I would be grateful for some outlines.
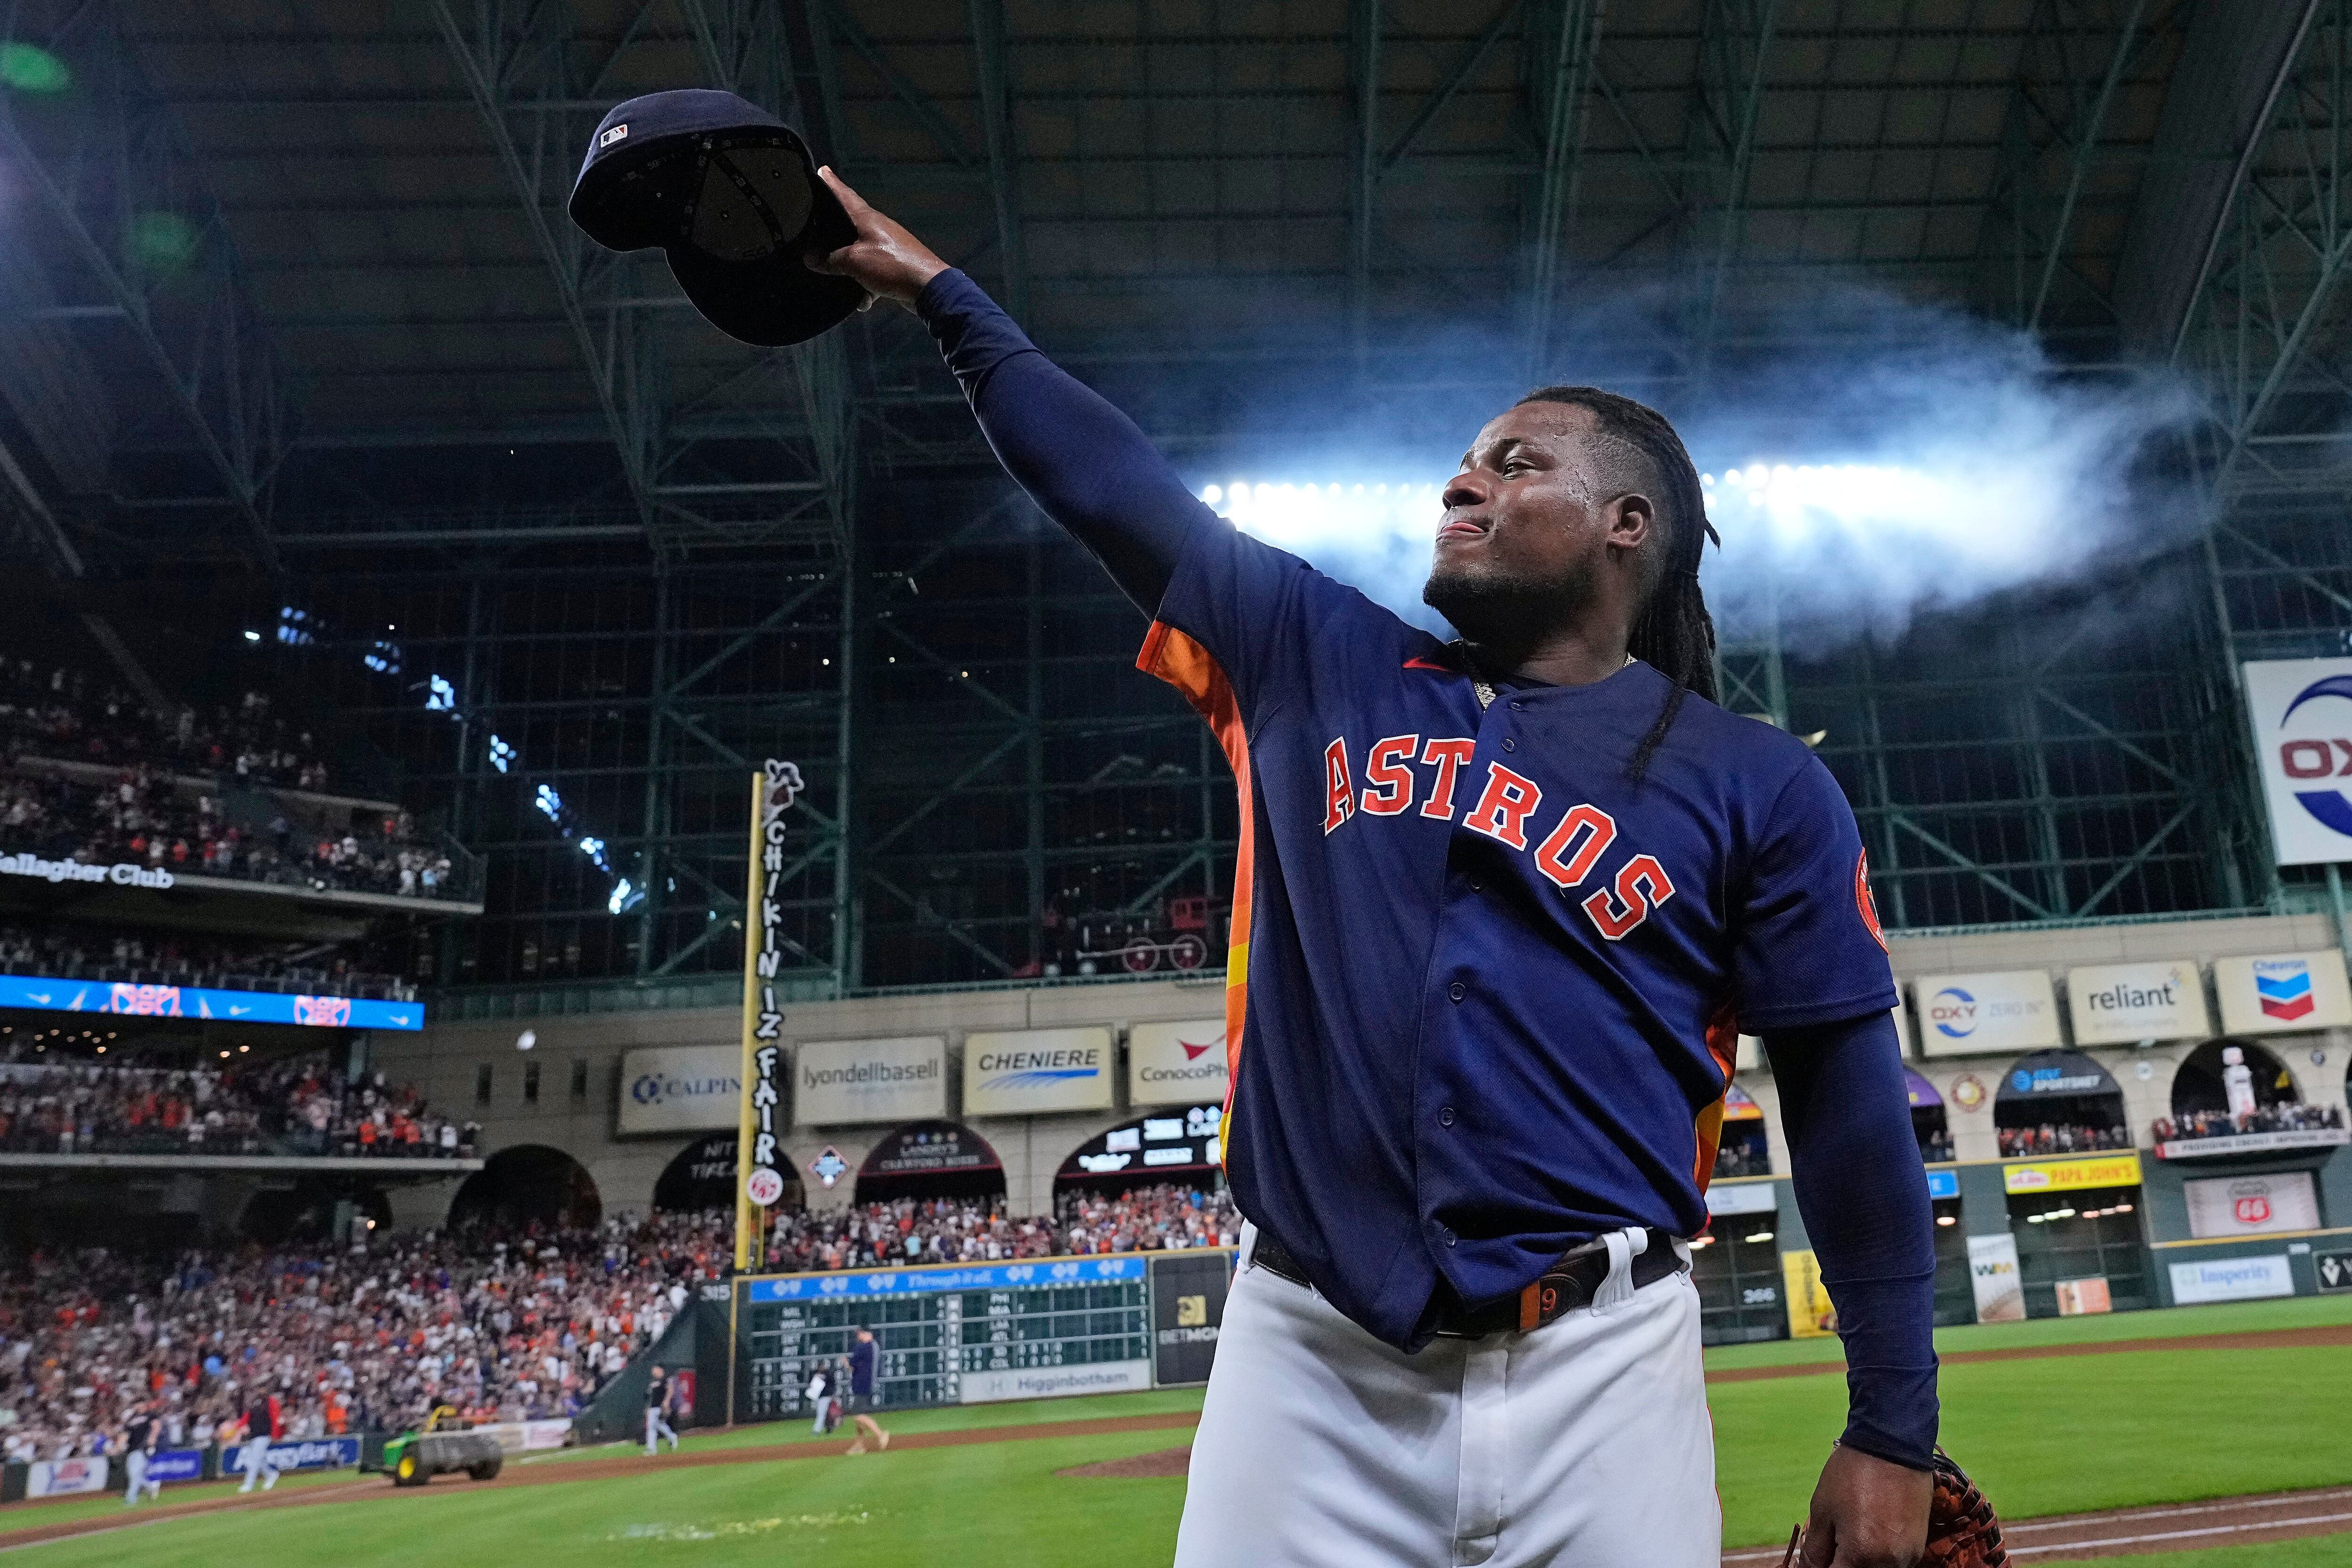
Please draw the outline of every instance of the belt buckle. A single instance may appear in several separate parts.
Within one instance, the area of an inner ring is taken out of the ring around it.
[[[1519,1305],[1519,1331],[1525,1333],[1536,1330],[1588,1303],[1591,1295],[1582,1280],[1563,1268],[1544,1274],[1522,1290]]]

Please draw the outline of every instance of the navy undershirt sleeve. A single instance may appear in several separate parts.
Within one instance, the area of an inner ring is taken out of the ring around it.
[[[1124,593],[1148,615],[1154,616],[1192,531],[1216,516],[1192,494],[1131,419],[1047,359],[993,300],[966,275],[951,268],[936,276],[919,295],[915,310],[933,335],[1003,466],[1045,511],[1097,557]]]
[[[1763,1039],[1780,1097],[1782,1122],[1791,1153],[1795,1195],[1837,1316],[1848,1366],[1849,1415],[1843,1444],[1916,1469],[1928,1468],[1937,1432],[1937,1363],[1932,1339],[1935,1265],[1932,1209],[1910,1117],[1898,1040],[1890,1013],[1877,1013],[1848,1021],[1765,1033]]]

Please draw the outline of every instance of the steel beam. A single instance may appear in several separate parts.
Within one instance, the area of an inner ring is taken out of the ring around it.
[[[1541,43],[1548,58],[1530,63],[1528,88],[1535,121],[1543,127],[1542,156],[1531,184],[1525,218],[1528,261],[1522,310],[1522,346],[1528,380],[1545,379],[1560,258],[1574,221],[1578,174],[1589,106],[1587,90],[1597,54],[1602,11],[1601,0],[1554,0],[1542,5],[1542,28],[1529,41]]]
[[[969,11],[999,256],[1004,283],[1006,310],[1018,320],[1025,314],[1027,279],[1026,251],[1021,226],[1020,168],[1013,109],[1014,88],[1011,65],[1012,43],[1002,0],[969,0]]]

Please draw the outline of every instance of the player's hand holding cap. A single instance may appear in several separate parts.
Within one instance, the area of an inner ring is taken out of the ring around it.
[[[661,247],[680,287],[705,319],[737,340],[766,347],[806,342],[866,304],[866,291],[852,279],[814,272],[803,256],[827,253],[852,243],[857,233],[838,197],[820,179],[804,140],[776,117],[730,92],[691,88],[646,95],[615,106],[601,121],[568,205],[571,217],[591,238],[614,250]]]

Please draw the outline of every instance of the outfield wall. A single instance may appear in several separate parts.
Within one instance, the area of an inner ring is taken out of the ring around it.
[[[2002,1160],[1994,1130],[2000,1082],[2023,1055],[2016,1047],[1938,1037],[1927,1056],[1922,979],[2034,971],[2047,976],[2055,1046],[2076,1052],[2113,1081],[2140,1166],[2128,1221],[2148,1304],[2175,1301],[2174,1264],[2229,1268],[2242,1259],[2271,1260],[2269,1281],[2221,1281],[2219,1289],[2321,1289],[2320,1262],[2339,1248],[2352,1258],[2352,1155],[2338,1146],[2161,1160],[2147,1147],[2150,1121],[2168,1113],[2180,1068],[2220,1023],[2212,971],[2215,961],[2336,950],[2339,935],[2326,917],[2305,915],[1892,936],[1891,955],[1906,1000],[1906,1053],[1946,1108],[1954,1158],[1937,1172],[1947,1273],[1938,1306],[1949,1320],[1969,1312],[1968,1238],[2035,1236],[2014,1211],[2022,1168],[2063,1163],[2063,1156]],[[810,1043],[936,1037],[941,1042],[938,1103],[947,1119],[984,1142],[1001,1163],[1009,1209],[1017,1215],[1046,1211],[1055,1172],[1083,1145],[1139,1115],[1127,1079],[1137,1026],[1215,1018],[1223,1003],[1222,976],[871,996],[796,1005],[786,1015],[784,1044],[797,1057]],[[646,1206],[662,1168],[703,1134],[677,1125],[656,1133],[623,1132],[624,1062],[720,1061],[732,1050],[740,1016],[731,1009],[606,1015],[535,1021],[533,1051],[516,1050],[519,1024],[437,1026],[416,1036],[375,1039],[377,1060],[393,1078],[417,1080],[436,1103],[480,1121],[486,1151],[529,1142],[561,1148],[588,1170],[607,1208]],[[1108,1028],[1114,1053],[1110,1102],[1106,1109],[1022,1116],[971,1115],[972,1037],[997,1031]],[[1715,1230],[1728,1240],[1769,1235],[1740,1277],[1745,1333],[1789,1332],[1788,1296],[1805,1234],[1787,1191],[1788,1157],[1769,1062],[1744,1059],[1738,1081],[1759,1110],[1770,1175],[1721,1184],[1718,1201],[1747,1205]],[[2197,1033],[2143,1046],[2078,1043],[2066,976],[2085,965],[2183,964],[2210,1020]],[[2191,1182],[2261,1183],[2276,1178],[2275,1200],[2315,1205],[2318,1224],[2242,1237],[2193,1234]],[[2332,1026],[2262,1036],[2305,1104],[2344,1107],[2352,1029]],[[829,1148],[851,1173],[895,1131],[893,1122],[796,1124],[786,1147],[813,1208],[847,1205],[855,1175],[826,1189],[808,1169]],[[395,1216],[405,1223],[436,1223],[455,1186],[394,1194]],[[521,1091],[530,1063],[540,1064],[538,1099]]]

